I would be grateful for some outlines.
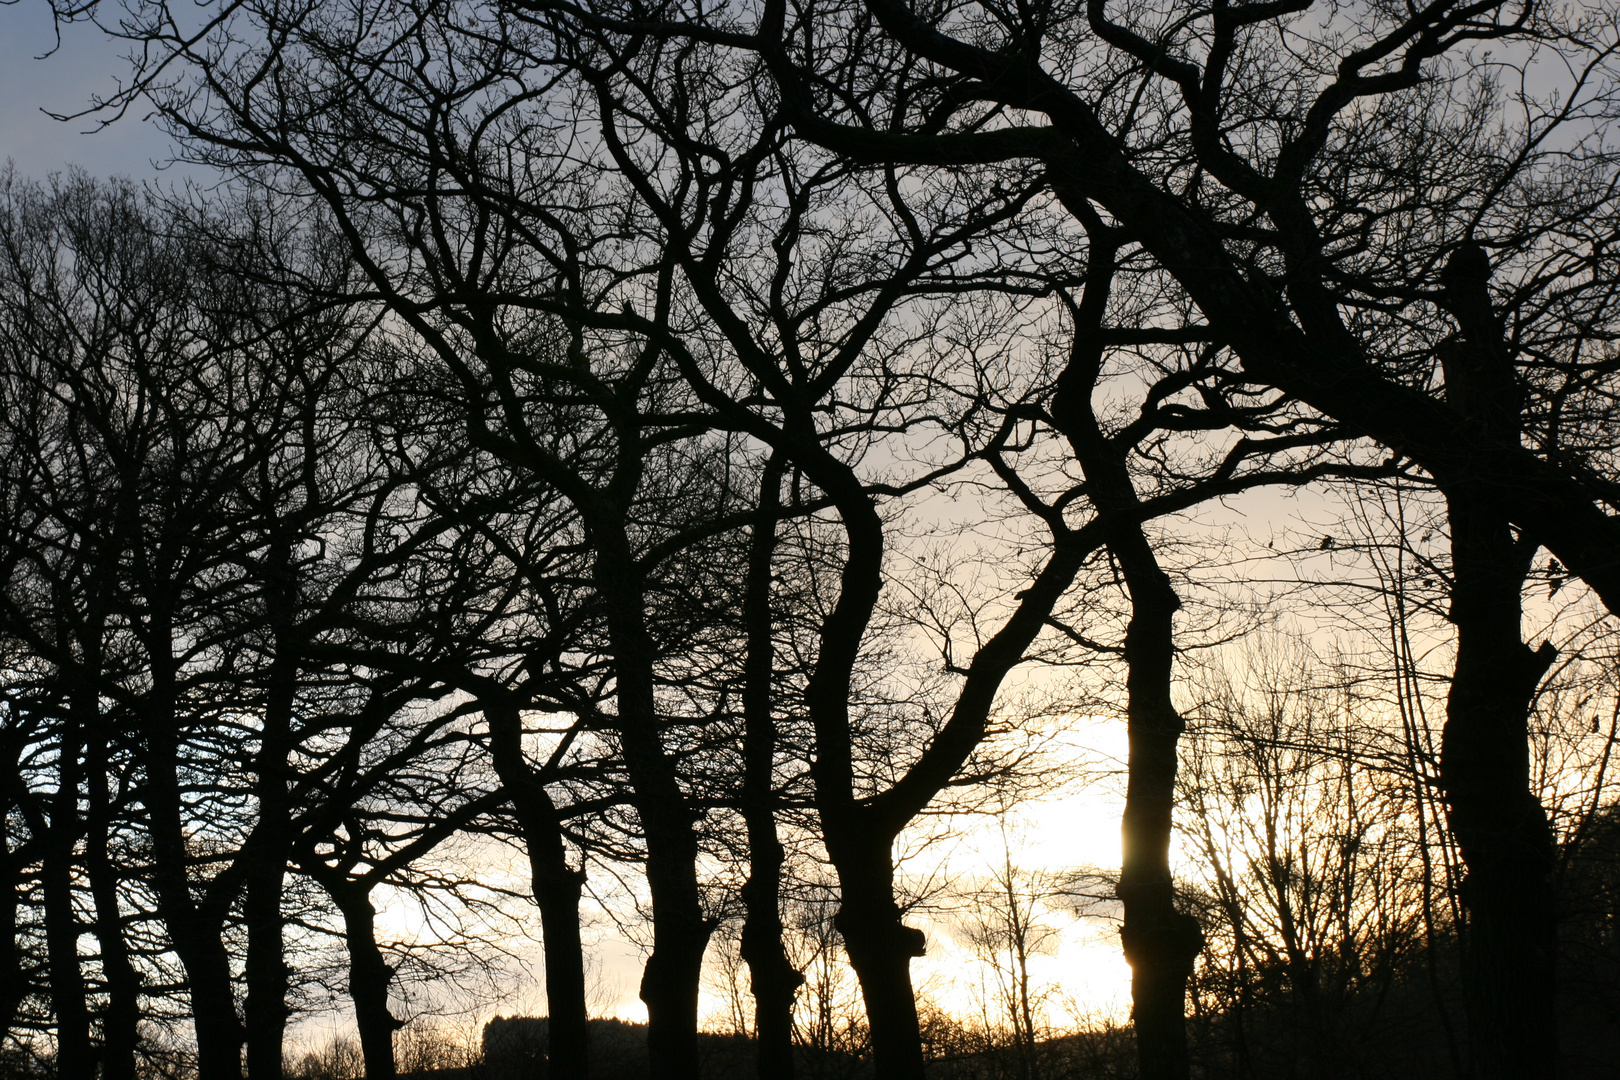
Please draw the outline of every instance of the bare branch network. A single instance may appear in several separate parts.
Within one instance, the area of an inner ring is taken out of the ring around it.
[[[85,101],[78,124],[159,124],[206,185],[0,173],[0,868],[11,882],[0,968],[7,1074],[114,1080],[440,1076],[1001,1078],[1601,1077],[1620,1055],[1619,822],[1609,768],[1620,705],[1613,619],[1620,603],[1619,9],[1511,3],[769,0],[716,6],[670,0],[53,1],[62,50],[88,31],[127,47],[117,94]],[[640,951],[635,1022],[603,973],[618,948]],[[1110,1014],[1083,971],[1128,963],[1129,1011]]]

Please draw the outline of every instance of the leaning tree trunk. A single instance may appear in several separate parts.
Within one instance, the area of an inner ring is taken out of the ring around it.
[[[1467,872],[1460,890],[1467,920],[1464,942],[1464,993],[1468,1016],[1470,1073],[1477,1080],[1538,1080],[1556,1075],[1558,1049],[1555,1006],[1556,921],[1552,883],[1555,850],[1547,814],[1530,788],[1526,724],[1537,686],[1556,654],[1548,643],[1534,652],[1522,641],[1522,584],[1535,549],[1533,541],[1515,537],[1506,508],[1484,491],[1452,484],[1447,490],[1454,572],[1451,618],[1457,628],[1457,654],[1443,737],[1441,768],[1451,823]],[[1444,275],[1448,305],[1462,329],[1462,339],[1442,349],[1448,401],[1477,425],[1485,441],[1516,444],[1520,439],[1522,403],[1510,356],[1488,295],[1489,260],[1484,250],[1469,245],[1452,256]]]
[[[388,995],[394,972],[377,944],[375,933],[375,909],[369,898],[370,884],[349,878],[346,872],[327,867],[316,869],[316,877],[337,906],[344,920],[344,935],[348,956],[349,993],[354,1009],[366,1080],[395,1080],[397,1068],[392,1035],[404,1024],[392,1015],[388,1007]]]
[[[847,468],[823,468],[814,480],[837,502],[848,544],[838,599],[819,631],[819,654],[805,694],[815,734],[815,754],[812,772],[824,842],[838,875],[841,902],[834,921],[860,985],[868,1019],[875,1075],[881,1080],[922,1080],[924,1061],[909,963],[923,952],[924,934],[904,925],[893,895],[892,842],[899,829],[857,801],[853,765],[853,732],[849,712],[849,691],[861,641],[881,593],[882,525],[868,496]]]
[[[521,712],[509,704],[486,704],[485,715],[490,727],[492,762],[518,818],[530,864],[533,894],[540,910],[548,1007],[547,1066],[549,1077],[586,1076],[588,1065],[588,1023],[584,964],[579,908],[585,873],[569,866],[558,811],[542,780],[523,758]]]
[[[656,651],[645,620],[643,584],[632,568],[636,565],[621,522],[602,527],[595,578],[604,598],[615,664],[618,731],[636,808],[646,843],[646,876],[651,903],[653,948],[647,960],[640,986],[640,998],[648,1008],[648,1049],[651,1080],[699,1080],[697,1030],[702,961],[714,926],[703,914],[697,875],[696,812],[681,790],[675,759],[664,751],[656,706],[654,666]]]
[[[988,719],[1003,679],[1023,658],[1092,548],[1074,531],[1055,529],[1051,558],[1023,591],[1009,619],[974,653],[948,721],[904,774],[886,790],[863,798],[856,798],[849,688],[861,638],[881,591],[882,525],[868,496],[848,468],[824,469],[815,481],[836,500],[849,542],[838,601],[818,634],[820,653],[805,696],[815,731],[813,777],[826,850],[838,873],[841,903],[835,922],[860,983],[870,1025],[874,1070],[880,1080],[920,1080],[926,1067],[909,964],[925,952],[923,932],[905,925],[894,895],[893,844],[896,837],[957,775],[988,731]]]

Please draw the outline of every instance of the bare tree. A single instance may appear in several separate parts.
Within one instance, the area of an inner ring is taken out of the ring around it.
[[[1009,1028],[1020,1080],[1036,1080],[1043,1075],[1041,1044],[1052,1032],[1044,1016],[1050,987],[1043,986],[1031,969],[1031,960],[1055,952],[1061,930],[1050,921],[1066,893],[1067,877],[1061,870],[1021,867],[1014,862],[1012,839],[1002,819],[1000,860],[978,887],[962,896],[957,921],[972,952],[992,973],[998,1022]]]

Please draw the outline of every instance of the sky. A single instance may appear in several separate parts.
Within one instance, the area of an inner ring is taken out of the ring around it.
[[[75,166],[97,176],[124,175],[136,181],[174,182],[192,170],[160,168],[173,156],[170,141],[136,110],[100,130],[94,117],[58,122],[43,110],[69,114],[86,106],[93,95],[115,92],[117,75],[127,69],[122,47],[87,25],[65,28],[59,47],[45,0],[21,0],[0,8],[0,162],[9,160],[21,176],[40,179]],[[1118,866],[1120,793],[1114,785],[1098,784],[1021,808],[1017,823],[1019,859],[1026,867]],[[1127,1008],[1129,971],[1120,953],[1116,927],[1106,921],[1055,918],[1061,930],[1058,952],[1039,963],[1086,1007],[1116,1020]],[[1205,522],[1265,542],[1276,533],[1296,529],[1319,508],[1312,497],[1297,501],[1273,492],[1254,494],[1205,511]],[[917,979],[951,1009],[972,1011],[974,988],[962,979],[964,948],[942,922],[928,926],[931,953],[916,966]],[[601,941],[603,976],[615,1001],[604,1010],[634,1019],[644,1014],[635,995],[641,957],[630,942],[611,936]],[[974,830],[949,852],[944,865],[916,869],[966,877],[984,874],[999,851],[1000,839],[987,827]],[[1123,725],[1093,722],[1084,736],[1092,752],[1123,757]],[[488,1012],[518,1011],[496,1006]]]
[[[0,8],[0,161],[11,160],[20,175],[39,179],[76,165],[97,176],[124,175],[140,180],[174,177],[175,171],[159,172],[158,166],[172,157],[171,144],[162,132],[135,111],[99,131],[93,118],[57,122],[41,110],[67,114],[85,108],[93,94],[108,95],[117,90],[116,76],[127,69],[123,48],[90,26],[66,26],[59,49],[46,0],[21,0]]]
[[[172,143],[136,110],[101,129],[93,116],[67,121],[54,120],[45,112],[68,113],[84,108],[94,94],[108,95],[117,89],[116,76],[127,69],[122,47],[88,26],[65,27],[59,48],[46,0],[23,0],[0,8],[0,161],[11,161],[20,176],[41,179],[76,166],[96,176],[124,175],[136,181],[170,182],[189,172],[184,167],[162,168],[173,155]],[[1052,865],[1117,865],[1119,795],[1097,788],[1025,808],[1020,826],[1023,861]],[[1109,924],[1058,916],[1062,938],[1056,955],[1040,958],[1038,966],[1088,1008],[1115,1018],[1125,1009],[1129,973],[1120,954],[1116,930]],[[930,955],[918,964],[916,976],[948,1008],[972,1011],[974,988],[960,978],[965,948],[952,939],[949,925],[930,925]],[[601,969],[605,1012],[640,1020],[645,1011],[635,996],[642,957],[634,946],[610,934],[599,942]],[[988,835],[953,846],[944,872],[953,876],[982,873],[997,839]],[[540,1003],[531,996],[508,1003],[492,1003],[487,1013],[531,1011]],[[711,991],[705,1006],[718,1011],[724,1005]]]

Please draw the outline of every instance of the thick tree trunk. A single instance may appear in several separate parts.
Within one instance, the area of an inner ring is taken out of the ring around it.
[[[160,614],[148,628],[152,685],[144,719],[145,804],[148,811],[152,850],[152,875],[158,910],[186,975],[197,1050],[197,1080],[238,1080],[242,1075],[242,1050],[246,1035],[235,1009],[230,960],[222,935],[224,913],[218,900],[203,907],[193,899],[178,773],[179,732],[176,711],[176,671],[170,654],[172,634]]]
[[[698,846],[694,829],[696,813],[681,791],[675,760],[664,751],[656,705],[654,667],[656,651],[646,624],[643,583],[634,569],[636,562],[620,521],[600,529],[595,580],[605,600],[615,665],[618,731],[646,847],[646,876],[651,901],[653,946],[640,983],[640,997],[648,1009],[648,1051],[652,1080],[697,1080],[700,1071],[697,1043],[698,1009],[702,962],[714,924],[703,916],[696,866]]]
[[[1453,484],[1447,487],[1454,575],[1451,617],[1458,631],[1456,663],[1444,730],[1441,766],[1452,826],[1467,870],[1460,892],[1468,920],[1464,940],[1464,992],[1469,1022],[1469,1069],[1475,1080],[1541,1080],[1557,1074],[1556,985],[1556,922],[1551,877],[1556,856],[1547,815],[1530,789],[1526,723],[1536,687],[1555,655],[1549,644],[1534,652],[1523,643],[1521,587],[1536,545],[1513,536],[1508,507],[1487,490]],[[1443,350],[1448,400],[1491,440],[1519,439],[1521,400],[1507,350],[1487,293],[1489,262],[1483,250],[1469,246],[1455,253],[1445,271],[1447,302],[1462,329],[1462,341]]]
[[[548,1009],[547,1064],[549,1077],[586,1076],[588,1068],[588,1024],[583,947],[580,934],[579,907],[585,872],[569,867],[559,814],[542,780],[525,760],[522,748],[521,714],[517,708],[505,703],[485,703],[485,715],[490,727],[492,762],[519,821],[531,869],[532,889],[541,916]]]
[[[761,1080],[792,1080],[794,1069],[793,1036],[793,1003],[804,976],[789,962],[782,941],[780,890],[785,853],[777,833],[774,774],[776,733],[773,710],[774,648],[771,602],[771,572],[776,543],[776,522],[783,471],[779,458],[772,457],[762,478],[757,508],[760,516],[751,535],[744,603],[746,646],[743,698],[745,729],[742,807],[749,843],[749,878],[741,890],[746,912],[741,938],[741,956],[748,965],[755,1006],[756,1071]]]
[[[287,1019],[286,994],[288,975],[284,955],[282,905],[284,889],[284,848],[268,840],[264,850],[252,852],[245,876],[242,915],[248,933],[243,977],[247,989],[242,1013],[245,1027],[247,1076],[252,1080],[281,1080],[282,1050]]]
[[[910,961],[924,954],[926,942],[923,932],[903,924],[902,914],[893,897],[893,872],[890,839],[877,830],[878,835],[861,836],[849,829],[835,842],[840,852],[833,857],[839,873],[841,903],[834,922],[861,987],[870,1029],[875,1076],[880,1080],[922,1080],[925,1070],[914,989],[910,975]],[[829,836],[829,851],[836,845]]]
[[[664,799],[637,800],[646,835],[648,856],[647,876],[653,911],[653,950],[644,969],[639,996],[648,1008],[648,1048],[652,1080],[697,1080],[700,1072],[697,1045],[698,1008],[702,961],[714,925],[703,917],[695,869],[697,847],[688,812],[673,807]]]
[[[388,1010],[388,995],[394,972],[375,942],[375,910],[369,899],[369,887],[337,872],[321,874],[322,885],[337,905],[344,919],[345,940],[349,961],[349,992],[354,1009],[366,1080],[395,1080],[397,1069],[392,1037],[402,1024]]]
[[[1552,833],[1545,811],[1529,789],[1526,716],[1538,681],[1552,659],[1550,652],[1531,652],[1520,637],[1520,588],[1526,561],[1502,514],[1467,506],[1468,499],[1449,499],[1454,571],[1452,617],[1458,628],[1457,658],[1444,732],[1441,767],[1452,823],[1467,873],[1460,890],[1468,921],[1464,941],[1464,992],[1468,1015],[1470,1073],[1478,1080],[1535,1080],[1557,1074],[1555,994],[1556,923],[1551,875],[1556,861]]]
[[[375,932],[375,909],[370,900],[371,881],[350,877],[348,869],[335,867],[315,856],[302,862],[303,870],[321,885],[338,909],[344,921],[344,938],[348,959],[348,987],[367,1080],[396,1080],[397,1067],[392,1038],[395,1031],[404,1025],[389,1012],[388,998],[394,972],[377,944]]]

